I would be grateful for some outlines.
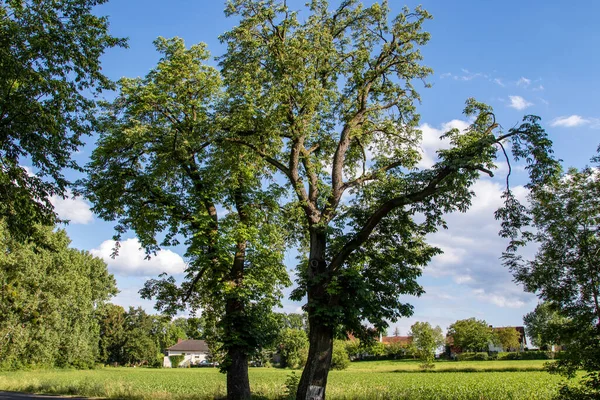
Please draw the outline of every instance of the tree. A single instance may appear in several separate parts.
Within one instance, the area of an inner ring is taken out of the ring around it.
[[[445,343],[445,338],[439,325],[434,328],[427,322],[417,322],[411,326],[411,330],[409,334],[412,338],[412,345],[415,355],[422,361],[421,368],[425,369],[434,367],[435,351]]]
[[[119,364],[124,362],[123,349],[125,341],[125,310],[120,306],[108,303],[100,307],[97,313],[97,317],[99,325],[99,352],[98,361],[105,364]]]
[[[442,214],[468,208],[473,194],[469,189],[482,173],[492,175],[497,149],[510,141],[528,164],[530,174],[537,179],[544,176],[552,159],[548,157],[550,143],[535,117],[527,116],[521,125],[502,133],[490,107],[472,100],[468,101],[464,112],[474,122],[464,133],[454,129],[444,135],[452,144],[452,148],[438,152],[438,160],[432,168],[419,169],[421,132],[417,129],[419,118],[414,103],[420,98],[412,82],[426,79],[432,69],[422,65],[419,49],[430,37],[421,27],[431,16],[423,9],[405,10],[390,21],[387,3],[364,7],[353,0],[345,0],[332,12],[326,0],[314,0],[309,3],[309,13],[301,19],[284,2],[273,0],[234,0],[229,3],[227,13],[236,16],[236,27],[221,36],[229,50],[219,59],[228,99],[222,114],[224,140],[250,150],[277,170],[293,192],[294,198],[284,206],[294,214],[287,220],[304,257],[299,265],[299,287],[293,294],[294,299],[305,299],[310,328],[310,351],[297,392],[298,400],[324,397],[336,329],[363,337],[370,335],[365,323],[383,332],[387,324],[412,313],[412,307],[400,299],[402,294],[420,295],[423,290],[416,280],[422,269],[441,250],[427,244],[426,235],[445,225]]]
[[[36,224],[54,225],[56,217],[50,200],[51,196],[66,196],[69,183],[61,171],[66,168],[80,169],[70,157],[82,144],[81,137],[92,131],[95,102],[88,94],[95,95],[106,89],[112,89],[112,84],[101,72],[100,57],[108,48],[125,46],[125,40],[108,35],[108,21],[106,17],[98,17],[92,12],[93,6],[107,2],[103,0],[24,1],[8,0],[0,3],[0,64],[2,68],[0,79],[0,183],[0,216],[15,239],[22,240],[33,236]],[[33,176],[19,164],[28,159],[37,171]]]
[[[281,359],[281,366],[291,368],[302,368],[306,361],[306,353],[308,346],[308,338],[306,333],[302,330],[287,328],[281,331],[277,340],[279,352]]]
[[[70,241],[63,229],[54,232],[52,227],[35,226],[35,240],[23,242],[13,237],[4,222],[0,220],[0,327],[0,368],[17,369],[27,367],[65,367],[88,368],[93,366],[98,355],[99,329],[97,321],[97,312],[105,301],[117,292],[113,276],[109,274],[105,263],[87,252],[69,248]]]
[[[522,283],[527,291],[536,293],[541,300],[550,304],[539,306],[531,319],[552,320],[549,330],[544,322],[539,333],[543,343],[558,341],[567,347],[566,357],[553,364],[551,370],[573,377],[577,369],[585,370],[587,375],[581,387],[564,387],[561,393],[562,398],[596,398],[600,393],[600,271],[597,267],[600,261],[600,237],[598,228],[600,219],[600,180],[597,168],[588,167],[581,170],[569,169],[565,175],[558,171],[553,178],[529,187],[528,206],[519,205],[509,209],[500,210],[499,215],[503,220],[502,235],[511,239],[503,258],[518,282]],[[525,259],[518,250],[528,242],[537,245],[538,250],[532,259]],[[594,161],[600,161],[598,157]]]
[[[496,341],[492,330],[486,321],[473,318],[468,318],[470,319],[459,320],[452,324],[448,328],[448,336],[452,337],[454,345],[464,351],[487,351],[490,343]]]
[[[147,282],[141,293],[143,297],[157,299],[156,308],[170,314],[189,306],[194,311],[201,308],[213,325],[206,332],[210,344],[219,343],[226,355],[221,367],[227,374],[228,398],[249,398],[248,357],[277,335],[269,314],[281,296],[281,288],[290,283],[283,261],[284,243],[277,200],[281,193],[278,189],[261,188],[268,180],[263,161],[251,153],[222,145],[215,114],[221,94],[221,80],[217,70],[202,63],[210,57],[203,43],[186,48],[183,40],[159,38],[154,43],[162,57],[157,66],[144,78],[122,79],[118,82],[119,95],[113,102],[103,104],[104,113],[98,125],[99,139],[88,168],[89,176],[82,183],[84,192],[94,205],[93,210],[104,219],[117,220],[116,239],[129,229],[133,230],[150,255],[161,246],[175,245],[184,239],[189,261],[184,282],[179,286],[173,277],[162,276]]]
[[[520,349],[520,332],[511,326],[506,328],[500,328],[494,329],[495,340],[505,351],[518,350]]]
[[[561,344],[560,333],[563,329],[565,325],[569,324],[568,318],[560,315],[558,306],[550,302],[540,302],[533,311],[525,315],[523,318],[527,334],[531,339],[533,345],[546,349],[555,344]]]
[[[400,332],[398,327],[396,326],[394,330],[394,336],[396,337],[400,335]]]
[[[331,369],[340,370],[344,370],[349,366],[350,362],[349,355],[346,349],[346,341],[340,340],[338,339],[334,341],[332,360],[331,365]]]

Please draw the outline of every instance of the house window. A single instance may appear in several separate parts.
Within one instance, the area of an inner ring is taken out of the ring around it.
[[[201,357],[199,355],[195,355],[195,359],[199,359]]]

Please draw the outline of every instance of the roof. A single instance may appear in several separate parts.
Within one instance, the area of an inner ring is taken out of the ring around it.
[[[392,343],[411,344],[413,339],[412,336],[384,336],[386,337],[382,337],[382,343],[386,343],[388,344]]]
[[[207,343],[203,340],[183,340],[178,343],[172,346],[167,348],[167,350],[172,351],[182,351],[203,352],[207,352],[209,351]]]

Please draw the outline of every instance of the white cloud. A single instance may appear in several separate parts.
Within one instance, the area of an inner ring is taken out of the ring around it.
[[[462,120],[455,119],[440,125],[439,130],[426,123],[417,128],[422,131],[422,141],[421,146],[422,158],[419,163],[418,166],[422,168],[429,168],[435,164],[436,155],[436,151],[449,148],[450,146],[450,142],[447,138],[439,139],[442,135],[450,130],[455,128],[462,132],[470,126],[469,122]]]
[[[539,84],[541,85],[537,85],[539,86],[533,88],[532,90],[535,91],[543,91],[545,89],[543,85]]]
[[[502,81],[501,79],[497,78],[496,77],[493,81],[493,82],[502,87],[505,87],[506,86]]]
[[[555,119],[551,122],[551,127],[575,127],[585,125],[590,123],[590,120],[578,115],[573,115],[569,116],[562,116]]]
[[[509,98],[511,102],[508,107],[514,108],[518,110],[522,110],[528,107],[533,105],[533,103],[526,101],[523,97],[519,96],[509,96]]]
[[[517,82],[517,86],[522,86],[526,87],[530,85],[531,84],[531,80],[527,78],[523,77],[521,77]]]
[[[55,211],[61,219],[69,220],[73,224],[88,224],[94,220],[93,214],[90,209],[90,205],[82,198],[73,196],[72,191],[67,191],[65,199],[57,195],[51,196],[50,200],[54,207]]]
[[[145,251],[141,248],[138,239],[128,239],[121,242],[118,254],[115,258],[111,257],[116,242],[112,240],[107,240],[102,243],[98,249],[93,249],[89,252],[95,256],[102,258],[107,263],[110,272],[124,276],[153,276],[165,272],[169,274],[178,274],[183,272],[186,266],[184,261],[181,256],[170,250],[159,250],[156,255],[152,255],[150,259],[146,259]]]

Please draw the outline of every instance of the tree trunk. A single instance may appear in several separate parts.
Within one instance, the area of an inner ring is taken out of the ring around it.
[[[332,357],[333,339],[333,326],[327,324],[326,319],[320,316],[318,310],[327,306],[328,298],[326,290],[329,279],[327,265],[325,261],[326,239],[326,233],[322,230],[313,229],[310,233],[310,257],[309,261],[307,290],[308,304],[307,310],[309,318],[309,352],[307,362],[301,377],[296,397],[297,400],[321,400],[325,398],[325,390]]]
[[[235,347],[231,347],[228,352],[228,356],[230,364],[227,368],[227,400],[245,400],[250,399],[250,387],[248,373],[248,356],[243,349]]]
[[[250,399],[250,387],[248,373],[248,356],[247,349],[242,346],[230,344],[227,348],[228,363],[227,370],[227,400],[243,400]],[[245,332],[242,332],[240,326],[241,321],[244,317],[245,307],[235,291],[230,296],[226,301],[225,318],[226,323],[225,326],[226,330],[225,334],[229,339],[234,338],[244,337]],[[244,274],[245,259],[247,244],[245,240],[240,238],[237,242],[235,255],[229,279],[234,286],[238,288],[243,284]],[[244,206],[245,206],[241,189],[237,188],[234,192],[234,197],[239,218],[241,224],[245,225],[247,221],[247,215]]]

